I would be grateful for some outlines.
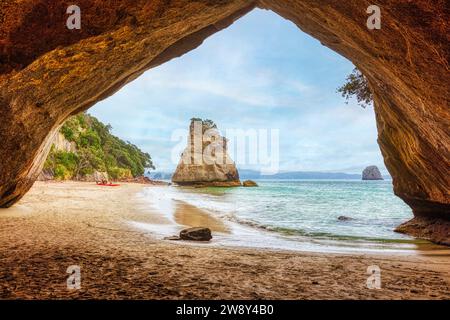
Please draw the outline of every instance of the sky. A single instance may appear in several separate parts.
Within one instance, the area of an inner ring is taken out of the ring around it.
[[[272,12],[260,9],[255,9],[226,29],[214,34],[195,50],[148,71],[113,95],[95,105],[89,112],[104,122],[113,125],[112,133],[127,141],[132,142],[151,155],[157,171],[171,171],[176,168],[180,145],[185,146],[185,140],[175,139],[180,130],[187,131],[191,117],[207,118],[213,120],[224,135],[230,129],[256,130],[267,130],[268,152],[278,153],[277,171],[318,171],[360,173],[367,165],[377,165],[383,173],[387,172],[376,140],[377,133],[373,107],[361,108],[353,99],[347,104],[336,90],[354,68],[352,63],[300,30],[295,25]],[[261,170],[268,164],[250,162],[247,154],[246,161],[237,162],[238,168]],[[280,139],[270,144],[270,137],[276,137],[276,131]]]

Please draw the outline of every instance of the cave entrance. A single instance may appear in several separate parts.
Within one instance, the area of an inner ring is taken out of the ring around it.
[[[88,109],[99,101],[106,98],[150,68],[158,66],[199,46],[207,37],[225,28],[256,7],[269,9],[287,19],[331,49],[352,61],[367,78],[373,90],[379,143],[386,165],[393,177],[394,191],[412,208],[416,218],[409,231],[422,235],[432,235],[434,242],[448,242],[449,190],[448,169],[449,165],[448,112],[448,42],[444,35],[448,19],[444,2],[431,5],[427,2],[414,3],[384,2],[382,10],[382,28],[376,31],[367,29],[367,8],[359,3],[336,1],[281,1],[263,0],[255,2],[240,0],[221,2],[198,1],[154,2],[125,0],[119,4],[89,3],[80,0],[79,5],[84,8],[82,30],[78,33],[68,30],[63,22],[67,19],[65,3],[22,2],[1,4],[0,8],[5,20],[1,27],[2,41],[0,89],[1,140],[0,207],[9,207],[18,201],[32,186],[40,171],[50,148],[51,140],[61,125],[69,116]],[[443,226],[436,232],[435,225]],[[434,234],[445,234],[437,239]],[[17,11],[23,19],[17,19]]]
[[[156,169],[148,173],[152,178],[170,180],[180,159],[180,154],[186,145],[186,137],[177,133],[187,129],[192,118],[211,119],[234,146],[227,150],[235,162],[242,181],[248,179],[259,181],[261,193],[270,188],[274,192],[270,202],[256,201],[263,196],[256,192],[239,189],[219,190],[197,190],[194,197],[186,201],[186,192],[179,194],[172,189],[172,197],[183,199],[193,206],[203,206],[211,192],[227,204],[238,220],[243,220],[269,228],[287,230],[296,234],[326,237],[356,237],[376,239],[408,239],[393,232],[394,227],[412,217],[411,209],[392,193],[392,185],[377,143],[377,131],[373,105],[363,109],[354,98],[346,102],[336,90],[344,83],[346,77],[355,68],[352,63],[301,31],[293,24],[271,11],[255,9],[226,29],[206,39],[202,45],[180,57],[148,71],[113,95],[95,105],[89,112],[102,121],[111,124],[115,135],[136,145],[151,155]],[[377,182],[361,182],[361,174],[364,168],[376,164],[387,181]],[[184,226],[192,222],[175,205],[167,205]],[[288,214],[283,213],[287,205],[278,194],[295,189],[290,200],[293,205]],[[244,135],[245,146],[239,150],[239,137],[230,135],[238,132]],[[247,201],[254,204],[242,212],[238,204]],[[260,150],[262,139],[268,142],[267,150]],[[270,214],[277,212],[278,220]],[[276,131],[278,141],[273,141]],[[306,189],[309,196],[303,196]],[[202,218],[203,223],[211,222]],[[217,205],[212,199],[212,206]]]

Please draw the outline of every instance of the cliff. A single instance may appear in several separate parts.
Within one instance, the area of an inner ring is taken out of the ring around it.
[[[153,168],[151,157],[132,144],[123,141],[110,133],[111,127],[102,123],[97,119],[84,113],[69,118],[53,138],[50,152],[43,166],[43,170],[38,179],[43,181],[52,179],[61,180],[73,179],[86,181],[117,180],[129,181],[144,174],[146,168]]]
[[[223,186],[240,186],[239,174],[233,161],[228,154],[227,149],[227,139],[221,136],[216,126],[212,121],[192,118],[189,128],[189,133],[187,141],[187,146],[182,153],[180,161],[172,177],[172,181],[179,185]]]

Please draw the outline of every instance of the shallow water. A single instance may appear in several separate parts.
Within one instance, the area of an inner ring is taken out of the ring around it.
[[[323,180],[302,180],[284,181],[258,181],[259,187],[255,188],[170,188],[170,197],[175,200],[181,200],[200,208],[205,209],[224,219],[251,226],[266,229],[288,235],[296,235],[326,239],[347,239],[396,242],[410,242],[413,238],[394,232],[395,227],[405,221],[412,218],[412,211],[402,200],[394,195],[391,181]],[[346,216],[348,220],[339,220],[339,216]]]

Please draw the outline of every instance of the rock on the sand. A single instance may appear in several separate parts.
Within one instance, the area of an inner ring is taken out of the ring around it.
[[[199,227],[193,227],[191,228],[185,229],[180,232],[180,238],[183,240],[204,241],[208,241],[212,239],[211,231],[209,228]]]

